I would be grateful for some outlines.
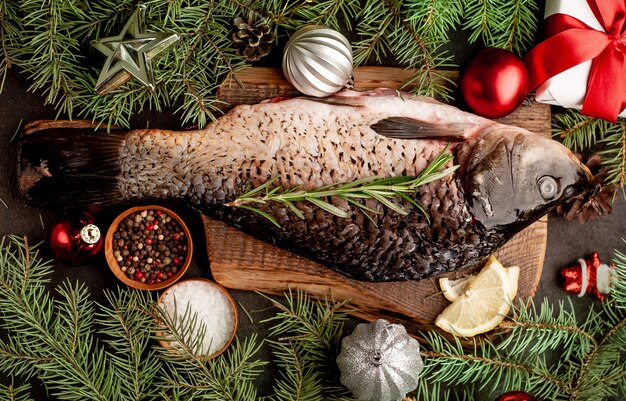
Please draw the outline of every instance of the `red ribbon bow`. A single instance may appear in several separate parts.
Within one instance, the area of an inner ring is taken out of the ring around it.
[[[624,77],[626,73],[625,55],[626,49],[626,0],[586,0],[595,16],[606,32],[597,31],[575,18],[564,14],[554,14],[546,19],[546,33],[548,38],[532,50],[525,58],[529,71],[531,88],[535,89],[550,78],[585,61],[593,60],[587,85],[587,90],[582,109],[583,114],[615,122],[619,113],[626,107],[626,91]]]

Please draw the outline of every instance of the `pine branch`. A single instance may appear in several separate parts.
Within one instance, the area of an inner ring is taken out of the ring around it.
[[[0,89],[0,93],[2,92],[8,70],[12,67],[15,62],[13,54],[17,45],[18,47],[17,39],[20,35],[18,24],[17,11],[17,5],[7,0],[0,1]]]
[[[602,140],[607,136],[618,132],[620,127],[607,121],[585,116],[576,110],[568,110],[564,112],[557,114],[553,117],[552,130],[553,135],[561,138],[565,146],[576,151],[581,151],[595,146],[597,142]]]
[[[553,134],[562,138],[564,145],[576,151],[581,151],[598,145],[603,147],[599,153],[602,157],[602,164],[610,169],[604,185],[616,185],[623,187],[626,182],[626,122],[612,123],[602,120],[584,116],[575,110],[569,110],[564,113],[559,114],[554,117],[553,128]]]
[[[625,289],[626,285],[622,280],[626,275],[626,256],[617,249],[614,254],[614,261],[616,265],[612,279],[611,299],[609,303],[605,304],[603,312],[604,324],[607,330],[600,338],[597,346],[587,353],[573,381],[572,400],[601,400],[616,396],[624,381],[623,366],[625,362],[623,352],[626,347],[626,294]]]
[[[180,43],[162,59],[153,64],[157,85],[156,92],[151,92],[130,81],[118,90],[103,96],[94,93],[93,89],[99,66],[85,67],[90,39],[117,34],[134,8],[136,2],[129,0],[119,2],[108,0],[68,2],[64,0],[29,0],[21,2],[6,0],[0,6],[0,77],[5,75],[9,65],[17,65],[26,70],[32,83],[31,90],[43,90],[48,103],[71,116],[75,114],[113,125],[128,126],[130,116],[144,108],[158,111],[167,106],[176,106],[183,123],[192,122],[202,127],[222,113],[224,106],[217,97],[217,91],[225,77],[237,79],[236,72],[246,64],[233,48],[230,37],[233,19],[251,10],[261,13],[274,22],[277,38],[306,24],[323,24],[339,30],[352,28],[353,20],[360,38],[354,45],[356,63],[361,64],[390,55],[404,66],[416,68],[417,72],[405,85],[411,85],[418,94],[448,98],[450,82],[440,70],[451,66],[451,58],[440,49],[449,39],[449,31],[458,28],[463,14],[471,14],[456,0],[432,1],[410,0],[367,0],[362,4],[349,0],[328,0],[297,2],[282,0],[217,0],[209,2],[174,0],[166,2],[155,0],[144,1],[148,12],[146,23],[149,31],[176,32],[182,38]],[[488,24],[481,23],[480,33],[497,37],[502,47],[521,48],[534,31],[536,24],[532,11],[536,0],[486,0],[491,4]]]
[[[136,6],[134,0],[100,0],[96,1],[85,2],[86,10],[84,14],[85,19],[76,27],[75,31],[76,37],[84,41],[88,42],[94,39],[119,34],[116,30],[123,26],[135,10]]]
[[[622,320],[617,323],[602,337],[597,346],[592,349],[582,363],[574,380],[570,400],[603,400],[617,394],[616,387],[621,382],[621,377],[614,378],[613,381],[608,381],[609,376],[614,370],[619,368],[620,355],[626,344],[626,316],[622,316]]]
[[[10,338],[5,342],[0,340],[0,371],[12,376],[30,378],[36,376],[36,367],[40,364],[45,364],[52,361],[53,357],[40,354],[30,349],[30,347],[21,343],[14,338]]]
[[[0,383],[0,401],[28,401],[32,400],[29,393],[30,386],[26,384],[16,387],[12,385],[5,386]]]
[[[72,286],[68,284],[61,287],[59,293],[62,297],[58,300],[53,300],[45,287],[50,271],[50,265],[41,261],[27,243],[12,236],[0,242],[0,308],[3,312],[0,318],[0,322],[13,341],[4,344],[4,351],[12,361],[11,354],[21,357],[21,362],[38,362],[33,368],[20,367],[23,372],[36,373],[37,377],[44,381],[50,393],[61,399],[78,399],[107,400],[116,399],[111,374],[105,372],[106,361],[101,348],[97,347],[85,326],[80,321],[89,319],[88,315],[92,310],[92,302],[86,296],[86,288],[80,285]],[[54,311],[69,313],[69,317],[56,315]],[[7,362],[1,362],[0,366],[5,367]],[[20,347],[10,347],[19,343]]]
[[[497,30],[497,21],[501,19],[498,13],[498,7],[497,0],[469,0],[464,3],[465,8],[464,13],[465,19],[463,27],[471,32],[468,40],[471,44],[480,39],[485,43],[491,45],[494,41],[494,36]]]
[[[21,68],[27,72],[32,83],[30,87],[32,91],[43,90],[46,104],[52,104],[61,111],[71,114],[73,109],[71,98],[77,89],[74,77],[82,73],[85,69],[82,65],[83,59],[81,55],[79,42],[73,33],[78,23],[86,18],[83,10],[72,2],[61,0],[23,0],[21,4],[23,27],[20,34],[21,46],[14,51],[15,58]]]
[[[449,57],[439,51],[440,47],[448,41],[447,27],[453,27],[460,19],[461,8],[458,2],[435,2],[386,0],[382,1],[368,0],[360,13],[361,22],[356,30],[362,39],[353,45],[355,61],[357,65],[373,58],[380,62],[384,56],[392,55],[404,66],[417,68],[417,74],[407,81],[404,86],[414,86],[413,93],[426,96],[435,96],[445,99],[449,98],[449,88],[446,84],[452,84],[444,75],[441,69],[451,66]]]
[[[105,125],[109,129],[114,126],[125,127],[130,126],[130,120],[134,113],[142,111],[146,108],[157,111],[161,111],[163,107],[170,106],[169,99],[159,74],[157,71],[157,84],[154,92],[131,80],[119,88],[104,95],[98,95],[92,90],[96,83],[96,76],[89,73],[83,73],[76,76],[76,81],[81,83],[81,87],[72,99],[73,105],[80,110],[79,116],[100,124]]]
[[[278,367],[282,369],[279,374],[279,378],[274,386],[274,395],[269,398],[273,401],[321,401],[324,399],[321,372],[316,369],[315,365],[305,360],[302,342],[292,341],[269,341],[273,354],[277,362]]]
[[[592,347],[597,346],[595,336],[598,332],[599,320],[596,314],[591,310],[588,317],[583,325],[579,325],[571,303],[571,300],[567,309],[562,300],[556,308],[558,315],[554,315],[554,306],[545,298],[537,311],[535,304],[527,306],[522,304],[513,308],[513,317],[504,321],[500,324],[501,328],[511,330],[500,344],[500,348],[506,349],[510,355],[519,355],[524,354],[534,358],[542,355],[550,349],[561,349],[562,360],[569,361],[573,358],[580,358],[588,353]]]
[[[622,121],[617,123],[615,129],[608,132],[606,136],[601,142],[607,145],[605,150],[599,152],[603,159],[603,163],[610,168],[609,174],[606,180],[606,184],[616,184],[623,188],[626,183],[626,122]]]
[[[453,398],[451,396],[451,392],[450,388],[443,390],[441,382],[431,382],[426,380],[424,372],[418,382],[418,386],[415,391],[415,400],[449,400],[454,399],[468,401],[473,401],[473,392],[469,390],[469,386],[465,386],[461,389],[462,395],[457,394],[457,397]]]
[[[158,339],[172,341],[171,346],[160,350],[160,357],[164,365],[161,388],[162,394],[172,398],[189,399],[201,398],[206,400],[227,401],[243,401],[256,399],[256,389],[254,385],[254,380],[263,370],[265,362],[252,359],[259,350],[260,346],[255,335],[241,342],[238,338],[228,349],[225,356],[210,360],[205,356],[199,354],[195,351],[201,348],[206,330],[198,323],[197,314],[193,314],[188,307],[181,319],[173,318],[161,308],[157,308],[152,313],[153,318],[160,323]],[[195,337],[192,333],[198,333]]]
[[[507,49],[522,56],[533,42],[537,27],[536,11],[538,7],[536,0],[469,0],[465,5],[465,16],[464,27],[470,31],[469,42],[473,43],[480,39],[488,46]]]
[[[301,3],[299,8],[295,2],[294,7],[291,11],[294,21],[288,25],[289,28],[296,28],[307,24],[320,25],[326,26],[336,30],[342,30],[342,25],[345,25],[347,29],[351,29],[352,21],[356,20],[360,9],[358,2],[347,0],[321,0],[308,5]]]
[[[345,309],[348,302],[334,302],[326,300],[317,302],[312,300],[302,290],[295,293],[289,291],[284,298],[285,304],[273,299],[268,298],[279,312],[263,322],[272,323],[269,334],[276,339],[270,342],[274,356],[282,370],[274,388],[275,395],[272,399],[278,401],[296,401],[332,399],[348,399],[345,389],[337,387],[337,372],[333,373],[334,365],[330,363],[338,355],[340,341],[343,334],[343,325],[346,318]]]
[[[614,250],[613,262],[615,263],[616,267],[611,279],[611,296],[614,301],[617,308],[626,310],[626,254],[618,250]]]
[[[106,294],[109,306],[99,306],[96,321],[101,325],[107,349],[94,340],[91,316],[95,309],[82,285],[63,284],[54,299],[45,287],[50,273],[49,264],[42,262],[24,240],[12,236],[0,242],[0,323],[10,333],[8,342],[0,343],[0,370],[13,375],[35,376],[43,380],[49,393],[61,399],[156,399],[179,400],[197,398],[235,401],[256,399],[254,380],[260,373],[264,363],[253,359],[259,347],[255,337],[233,345],[227,354],[209,361],[194,352],[204,333],[189,309],[181,321],[174,321],[156,307],[149,294],[128,290]],[[580,400],[602,400],[615,396],[624,389],[626,377],[623,351],[626,347],[626,257],[617,250],[613,294],[600,311],[591,310],[587,319],[578,324],[570,305],[556,304],[557,309],[545,302],[538,308],[516,308],[513,319],[501,325],[511,334],[502,333],[503,341],[496,345],[487,340],[475,341],[473,349],[466,350],[458,340],[452,342],[435,333],[425,333],[428,348],[422,351],[426,364],[418,391],[421,399],[448,399],[452,391],[460,391],[462,399],[481,399],[479,391],[492,393],[504,387],[528,391],[540,398]],[[275,384],[274,400],[350,400],[343,390],[336,388],[338,372],[333,371],[346,317],[345,302],[311,301],[303,292],[289,292],[283,302],[272,300],[279,313],[265,321],[270,324],[271,345],[281,372]],[[149,339],[156,329],[165,333],[157,338],[175,339],[181,345],[155,351],[150,349]],[[561,349],[561,358],[548,365],[543,353],[550,348]],[[199,330],[201,335],[195,338],[189,334]],[[455,384],[451,390],[446,388],[449,383]]]
[[[493,41],[490,46],[504,48],[520,55],[524,54],[527,48],[533,43],[535,34],[537,30],[537,22],[535,12],[538,9],[537,0],[500,0],[501,4],[498,11],[502,19],[498,27],[499,32],[493,35]]]
[[[108,306],[101,305],[95,319],[101,328],[100,333],[108,337],[106,342],[114,352],[106,351],[112,365],[107,368],[113,371],[125,400],[144,400],[159,399],[159,388],[155,384],[161,369],[161,362],[156,356],[156,350],[150,346],[151,335],[156,329],[155,321],[147,311],[152,308],[154,302],[149,293],[131,290],[117,292],[105,291]]]
[[[261,373],[265,362],[252,359],[259,349],[256,336],[252,337],[241,342],[238,338],[229,348],[225,356],[209,361],[204,358],[190,355],[184,352],[180,353],[180,349],[166,349],[161,356],[165,364],[165,372],[162,379],[162,394],[175,399],[191,399],[199,398],[218,401],[244,401],[256,399],[256,389],[254,385],[255,378]]]
[[[55,309],[53,312],[57,318],[55,322],[52,323],[54,336],[60,341],[68,344],[69,349],[72,353],[76,352],[80,342],[92,335],[92,320],[94,312],[93,304],[89,299],[89,292],[87,287],[77,284],[73,285],[65,283],[56,290],[61,298],[68,301],[55,303]]]
[[[420,351],[425,358],[425,368],[422,376],[431,383],[453,383],[458,386],[473,383],[480,384],[482,390],[488,388],[493,392],[500,386],[507,388],[524,388],[539,397],[550,396],[567,393],[568,385],[554,370],[547,367],[544,359],[540,357],[536,358],[530,363],[515,360],[511,355],[507,358],[501,355],[503,350],[486,339],[475,343],[472,351],[468,352],[457,339],[454,343],[447,340],[437,333],[425,333],[430,350]],[[523,355],[516,355],[518,359],[523,359]],[[484,380],[489,377],[493,380]]]
[[[463,12],[463,3],[455,0],[432,0],[428,1],[418,0],[405,0],[406,13],[409,21],[413,22],[418,31],[435,39],[443,41],[447,39],[450,31],[455,29],[460,25]]]
[[[347,317],[346,312],[348,301],[336,302],[326,300],[318,302],[311,301],[305,292],[299,290],[294,295],[291,290],[285,294],[285,305],[271,298],[266,297],[278,311],[276,315],[265,320],[261,323],[279,322],[270,328],[270,335],[283,340],[295,340],[304,341],[318,346],[325,352],[333,351],[335,346],[340,340],[342,334],[343,324]],[[320,360],[325,361],[326,357],[322,354]]]
[[[360,16],[361,22],[357,27],[357,32],[361,39],[357,42],[352,44],[355,65],[360,65],[369,60],[374,59],[380,63],[390,50],[390,42],[388,38],[388,32],[393,29],[395,20],[400,16],[399,11],[399,2],[387,0],[383,1],[367,0],[363,6]]]

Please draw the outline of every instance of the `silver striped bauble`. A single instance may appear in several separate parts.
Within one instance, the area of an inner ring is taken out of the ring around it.
[[[352,49],[348,40],[340,33],[332,29],[321,26],[307,26],[297,31],[291,38],[285,47],[282,66],[285,77],[298,91],[309,96],[324,97],[341,90],[351,79],[353,67]]]
[[[337,356],[337,363],[341,372],[340,382],[351,390],[356,398],[362,401],[400,401],[409,392],[416,389],[423,365],[419,350],[419,342],[408,335],[406,330],[401,324],[392,324],[383,319],[379,319],[369,324],[359,324],[351,335],[345,337],[342,341],[341,353]]]

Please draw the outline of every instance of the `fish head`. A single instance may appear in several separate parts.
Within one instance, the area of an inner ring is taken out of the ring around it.
[[[567,199],[579,194],[590,185],[593,178],[589,170],[565,147],[557,141],[531,133],[525,130],[503,126],[499,126],[479,135],[472,143],[468,143],[469,149],[460,150],[461,156],[459,160],[467,199],[471,212],[475,218],[488,228],[499,226],[506,228],[516,226],[520,229],[536,220]]]

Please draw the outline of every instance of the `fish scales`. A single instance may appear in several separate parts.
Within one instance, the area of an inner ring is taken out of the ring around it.
[[[20,189],[29,203],[42,206],[99,205],[148,199],[181,199],[197,208],[263,240],[321,262],[349,276],[370,281],[420,279],[478,263],[516,233],[566,199],[581,192],[592,179],[584,166],[561,144],[519,128],[503,125],[428,99],[386,90],[364,92],[344,91],[323,101],[302,98],[237,107],[201,131],[137,130],[113,135],[106,144],[85,133],[44,132],[25,137],[20,146]],[[403,216],[369,198],[363,202],[378,213],[367,213],[339,198],[329,199],[336,206],[350,213],[348,218],[337,217],[307,202],[296,203],[305,218],[300,219],[282,203],[270,202],[259,207],[280,222],[281,229],[256,213],[227,205],[251,187],[260,186],[277,176],[283,189],[298,187],[307,190],[369,177],[417,176],[449,145],[459,170],[444,178],[420,187],[410,196],[425,209],[426,215],[404,200],[393,200],[410,212]],[[108,154],[119,154],[118,160],[92,162],[83,155],[104,146]],[[92,172],[91,180],[83,180],[82,169]],[[98,167],[103,171],[96,181]]]
[[[280,184],[287,189],[298,185],[306,189],[373,176],[390,177],[402,175],[417,176],[444,148],[447,142],[434,140],[404,141],[380,136],[369,127],[382,117],[365,115],[351,108],[340,108],[303,100],[286,116],[279,102],[271,105],[240,106],[206,131],[189,134],[137,131],[126,138],[133,148],[168,148],[166,156],[174,166],[193,168],[190,172],[175,170],[178,175],[206,176],[211,184],[203,196],[190,199],[200,205],[230,202],[240,195],[247,184],[257,187],[273,177],[280,177]],[[265,219],[241,210],[206,210],[209,214],[236,225],[247,232],[272,243],[279,244],[352,275],[368,280],[415,279],[454,269],[461,263],[472,264],[487,256],[492,249],[504,241],[504,237],[470,225],[471,216],[465,204],[458,202],[461,190],[458,183],[451,178],[422,188],[413,198],[424,207],[434,223],[430,226],[423,215],[412,215],[410,221],[374,202],[368,203],[381,214],[363,218],[361,211],[348,204],[336,204],[354,216],[349,219],[339,218],[301,203],[297,206],[304,210],[305,220],[300,220],[286,208],[276,204],[265,206],[265,211],[278,218],[282,228],[277,229]],[[183,197],[188,195],[159,176],[160,171],[154,171],[154,176],[141,176],[142,180],[162,183],[166,186],[144,196],[165,197]],[[147,163],[141,154],[127,154],[122,160],[123,171],[138,171]],[[135,193],[146,186],[129,174],[122,192]],[[255,160],[255,170],[245,168],[249,160]],[[236,181],[225,184],[220,178],[225,176]],[[341,158],[349,154],[350,162],[340,162]],[[192,143],[202,152],[192,152]],[[488,242],[481,243],[479,238],[487,238]],[[455,234],[462,229],[463,236]]]
[[[215,191],[204,200],[210,203],[232,200],[241,194],[241,190],[247,183],[257,187],[273,177],[280,177],[280,184],[286,188],[300,186],[304,189],[314,189],[321,186],[373,176],[390,177],[401,175],[416,176],[445,148],[445,141],[403,141],[382,137],[368,127],[376,121],[347,108],[333,108],[328,105],[302,100],[296,109],[300,114],[285,117],[279,103],[267,105],[260,112],[258,106],[238,106],[233,114],[227,115],[206,130],[188,133],[153,130],[135,130],[125,139],[129,152],[122,150],[121,159],[122,172],[121,191],[125,193],[141,193],[140,188],[151,188],[151,192],[142,194],[148,197],[180,197],[184,195],[170,185],[173,179],[165,180],[165,175],[172,166],[175,180],[181,181],[187,176],[207,176],[212,183],[215,178],[228,177],[236,182],[226,187],[223,182],[210,188]],[[166,149],[161,155],[164,167],[137,176],[136,171],[144,171],[151,161],[147,154],[136,149]],[[334,132],[342,137],[342,142],[331,140],[325,121],[334,121]],[[280,123],[287,117],[300,122],[283,131]],[[340,163],[340,154],[348,154],[350,162]],[[250,160],[254,160],[254,169],[246,168]],[[220,189],[224,191],[224,197],[214,195]]]

